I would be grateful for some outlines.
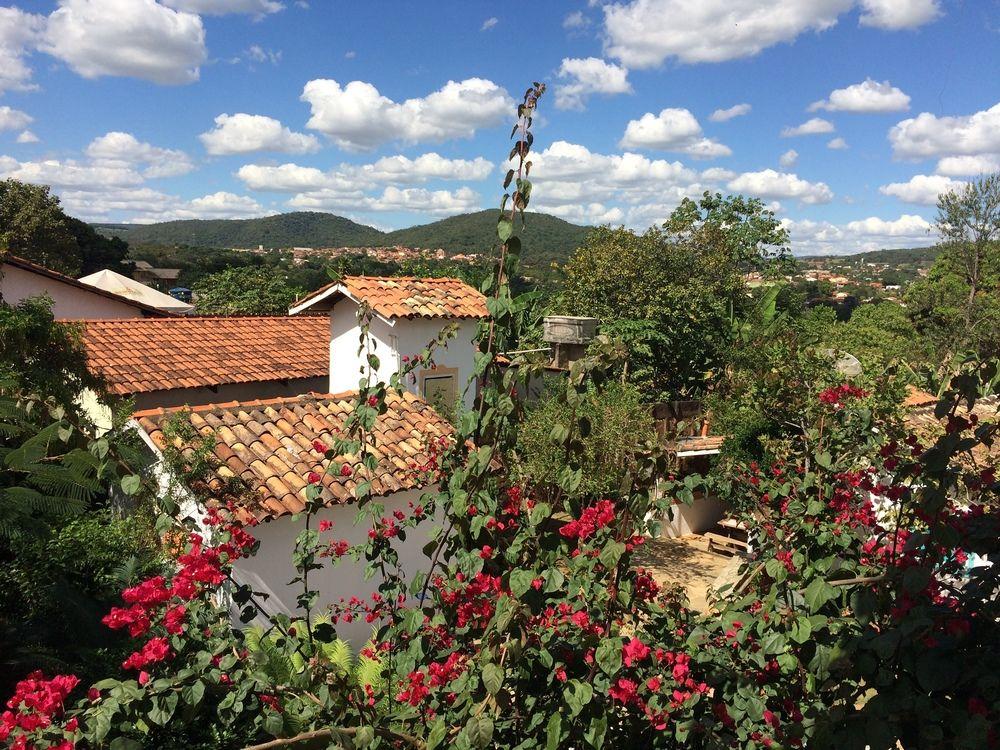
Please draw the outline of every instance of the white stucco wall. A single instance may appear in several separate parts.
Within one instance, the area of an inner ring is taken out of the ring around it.
[[[712,530],[715,526],[726,514],[725,506],[719,499],[713,496],[706,497],[699,494],[691,505],[681,504],[675,504],[671,506],[668,516],[664,518],[661,528],[661,536],[669,538],[676,538],[693,534],[700,534]]]
[[[123,301],[119,302],[108,297],[38,274],[4,263],[0,277],[0,297],[9,304],[13,305],[27,298],[47,294],[53,301],[53,314],[58,319],[89,319],[134,318],[143,317],[143,311]]]
[[[474,384],[465,391],[474,370],[475,337],[478,325],[476,320],[451,321],[446,319],[396,319],[392,325],[377,317],[372,320],[369,332],[376,343],[375,354],[380,358],[379,380],[388,382],[391,375],[399,371],[402,357],[418,354],[451,322],[459,323],[458,333],[448,341],[446,347],[437,350],[434,359],[438,368],[455,368],[458,372],[457,392],[460,398],[465,390],[464,402],[465,408],[473,408],[475,396]],[[359,336],[360,332],[357,319],[357,305],[347,297],[336,304],[330,314],[330,393],[356,390],[361,376],[360,370],[363,360],[358,357]],[[416,381],[406,383],[407,389],[421,396],[419,376]]]
[[[297,610],[296,598],[302,587],[288,584],[296,574],[291,558],[297,536],[304,526],[304,520],[293,521],[290,517],[283,517],[262,524],[250,530],[261,543],[255,556],[238,561],[234,569],[236,579],[270,595],[264,605],[270,613],[283,612],[293,616],[302,616]],[[378,576],[364,580],[365,561],[356,562],[348,556],[335,565],[327,558],[324,569],[310,573],[310,587],[319,591],[318,610],[323,611],[327,605],[355,596],[365,598],[378,589]],[[332,520],[335,528],[321,534],[321,538],[330,541],[345,539],[354,544],[366,541],[370,526],[365,523],[353,525],[358,506],[353,504],[324,510],[314,516],[313,528],[317,528],[320,520]],[[395,541],[403,571],[408,575],[427,570],[429,562],[422,550],[434,525],[429,519],[408,535],[405,542]],[[337,624],[337,635],[347,641],[359,649],[371,635],[372,625],[363,621]],[[388,516],[397,508],[409,513],[408,502],[419,503],[421,491],[409,490],[381,498]]]

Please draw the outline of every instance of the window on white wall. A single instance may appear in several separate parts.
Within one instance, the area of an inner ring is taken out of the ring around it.
[[[458,372],[456,368],[449,368],[440,367],[429,370],[424,370],[419,373],[420,395],[439,412],[446,417],[453,414],[456,407],[458,395]]]

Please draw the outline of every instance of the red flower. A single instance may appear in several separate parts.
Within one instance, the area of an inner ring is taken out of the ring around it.
[[[647,688],[651,691],[655,692],[659,691],[662,683],[659,677],[654,676],[648,679],[646,683]]]
[[[637,699],[637,685],[634,681],[624,678],[620,678],[617,682],[608,689],[608,693],[611,698],[623,704],[627,705]]]
[[[376,407],[378,404],[378,400],[377,396],[373,395],[368,398],[367,402],[369,407]]]
[[[649,647],[644,644],[638,639],[634,637],[627,644],[623,646],[623,656],[626,666],[632,667],[634,662],[639,663],[649,655],[650,651]]]
[[[308,473],[307,479],[310,484],[316,484],[320,483],[321,479],[322,478],[320,474],[314,471]]]
[[[349,464],[344,463],[341,467],[340,472],[340,476],[344,477],[348,477],[352,475],[353,471]]]
[[[318,453],[323,454],[327,451],[327,447],[322,441],[318,440],[314,440],[312,444],[313,449]]]
[[[328,531],[334,527],[334,522],[330,520],[321,520],[318,525],[319,531],[324,532]]]
[[[170,654],[171,650],[167,639],[163,637],[156,637],[147,642],[140,651],[134,652],[123,662],[122,669],[140,669],[146,665],[165,660]]]
[[[480,551],[479,556],[483,559],[490,559],[493,555],[493,548],[488,545],[484,545]]]

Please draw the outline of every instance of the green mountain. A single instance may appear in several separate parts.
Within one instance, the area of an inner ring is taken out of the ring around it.
[[[380,244],[383,232],[372,227],[359,224],[343,217],[321,212],[295,212],[260,218],[248,219],[182,220],[142,225],[129,224],[95,225],[103,233],[118,236],[132,244],[186,245],[219,248],[254,248],[260,245],[270,248],[333,246],[368,246]]]
[[[433,249],[442,248],[449,252],[482,253],[489,251],[495,243],[496,237],[495,230],[498,212],[494,209],[454,216],[431,223],[394,231],[385,235],[383,242],[389,245],[400,245]],[[526,216],[525,225],[519,232],[523,242],[525,258],[535,263],[562,262],[582,243],[592,227],[576,225],[547,214],[529,212]]]
[[[97,224],[95,228],[107,235],[120,237],[133,245],[182,245],[217,248],[252,248],[262,245],[267,248],[310,247],[366,247],[399,245],[430,249],[442,248],[451,253],[485,253],[494,245],[497,210],[485,210],[479,212],[455,216],[431,223],[386,233],[332,214],[316,212],[296,212],[255,219],[213,220],[182,220],[143,225],[125,224]],[[528,213],[522,235],[525,259],[536,264],[565,261],[571,252],[580,245],[591,228],[572,224],[548,214]]]

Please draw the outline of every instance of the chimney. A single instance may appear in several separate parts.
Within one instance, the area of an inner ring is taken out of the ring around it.
[[[573,362],[583,357],[589,344],[596,336],[598,323],[598,319],[589,317],[561,316],[546,316],[543,321],[543,340],[552,346],[552,366],[561,369],[568,369]]]

